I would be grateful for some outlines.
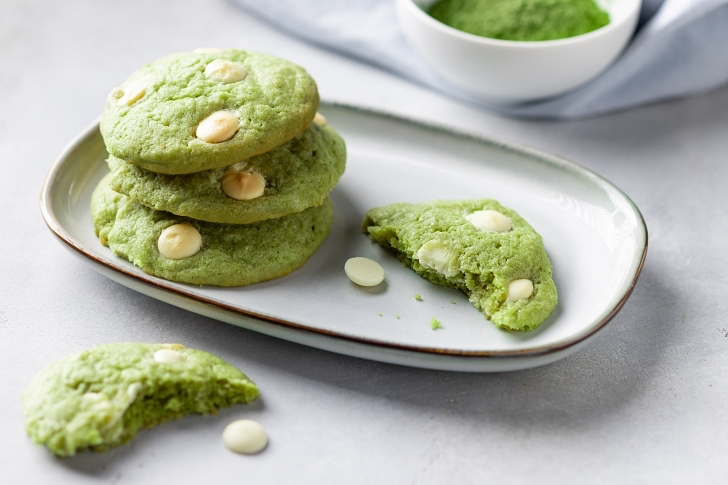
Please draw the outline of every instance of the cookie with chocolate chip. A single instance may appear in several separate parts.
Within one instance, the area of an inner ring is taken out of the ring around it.
[[[292,63],[274,56],[235,49],[217,51],[193,52],[172,54],[142,67],[108,95],[100,126],[108,150],[113,156],[154,172],[170,174],[182,174],[229,166],[251,157],[268,151],[290,140],[308,127],[315,116],[319,101],[316,83],[304,69]]]
[[[331,202],[327,197],[321,205],[282,217],[246,224],[226,224],[205,222],[146,207],[133,199],[115,192],[109,187],[110,173],[99,184],[92,195],[91,204],[92,219],[97,233],[106,236],[102,240],[117,255],[131,262],[149,274],[173,281],[197,285],[242,286],[281,277],[301,266],[310,258],[324,241],[333,224],[333,211]]]
[[[35,376],[22,395],[27,431],[32,440],[59,456],[70,456],[82,450],[104,451],[130,441],[140,430],[193,413],[208,414],[238,403],[249,403],[260,395],[258,388],[245,374],[221,359],[204,351],[186,348],[179,344],[117,343],[102,345],[75,353],[56,362],[43,369]]]
[[[539,234],[516,212],[491,199],[439,201],[418,204],[400,203],[372,209],[367,212],[362,227],[372,240],[393,252],[407,266],[426,279],[436,284],[461,290],[484,315],[500,328],[519,331],[533,330],[543,323],[557,305],[558,297],[552,274],[552,267]]]
[[[113,174],[110,184],[112,189],[135,199],[148,207],[199,220],[222,223],[243,224],[279,217],[302,211],[309,207],[321,205],[338,182],[345,168],[346,150],[344,142],[332,128],[312,123],[308,129],[291,140],[265,153],[248,159],[232,166],[179,175],[158,174],[111,156],[108,161]]]

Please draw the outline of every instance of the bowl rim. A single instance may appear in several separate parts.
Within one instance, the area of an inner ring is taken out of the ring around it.
[[[575,36],[559,39],[536,41],[521,41],[497,39],[480,36],[462,31],[449,26],[433,18],[418,6],[414,0],[396,0],[399,4],[410,11],[415,18],[432,28],[465,41],[473,42],[477,44],[519,49],[539,49],[579,43],[604,35],[618,28],[638,15],[643,0],[624,0],[632,3],[631,8],[623,18],[616,22],[611,21],[606,25],[595,30]]]

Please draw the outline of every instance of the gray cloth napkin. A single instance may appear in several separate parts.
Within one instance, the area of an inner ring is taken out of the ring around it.
[[[252,14],[294,35],[318,45],[378,66],[455,98],[509,116],[536,118],[581,118],[624,109],[658,101],[707,91],[728,82],[728,0],[644,0],[638,31],[619,59],[596,79],[576,90],[548,100],[512,106],[495,106],[473,99],[441,78],[407,42],[398,25],[393,0],[231,0]]]

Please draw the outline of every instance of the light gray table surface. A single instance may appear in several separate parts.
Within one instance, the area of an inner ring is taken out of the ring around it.
[[[474,110],[376,69],[302,43],[268,27],[223,0],[179,0],[175,2],[66,0],[49,1],[5,0],[0,3],[0,222],[0,372],[2,376],[0,454],[0,482],[9,484],[154,483],[545,483],[727,483],[728,429],[728,304],[728,232],[726,223],[728,174],[728,89],[588,120],[562,122],[513,120]],[[45,172],[67,142],[100,114],[107,92],[142,64],[168,53],[201,46],[233,46],[277,54],[305,66],[316,77],[323,98],[377,108],[534,146],[571,159],[605,176],[629,194],[645,215],[651,242],[644,270],[630,301],[597,339],[575,355],[546,367],[501,374],[471,374],[420,370],[342,356],[270,338],[181,310],[137,293],[107,279],[74,258],[46,228],[39,211],[38,196]],[[83,454],[60,461],[28,440],[24,432],[20,394],[37,370],[74,351],[116,341],[179,342],[216,353],[248,373],[262,387],[263,399],[250,407],[238,406],[212,417],[193,416],[144,432],[129,445],[104,454]],[[219,435],[229,421],[244,417],[259,420],[270,432],[270,446],[257,456],[237,456],[223,448]]]

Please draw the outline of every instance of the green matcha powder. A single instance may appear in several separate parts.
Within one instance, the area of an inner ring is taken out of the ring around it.
[[[456,29],[479,36],[504,40],[527,41],[540,41],[567,38],[587,33],[609,24],[609,15],[598,7],[593,0],[439,0],[428,11],[429,15],[443,23]]]

